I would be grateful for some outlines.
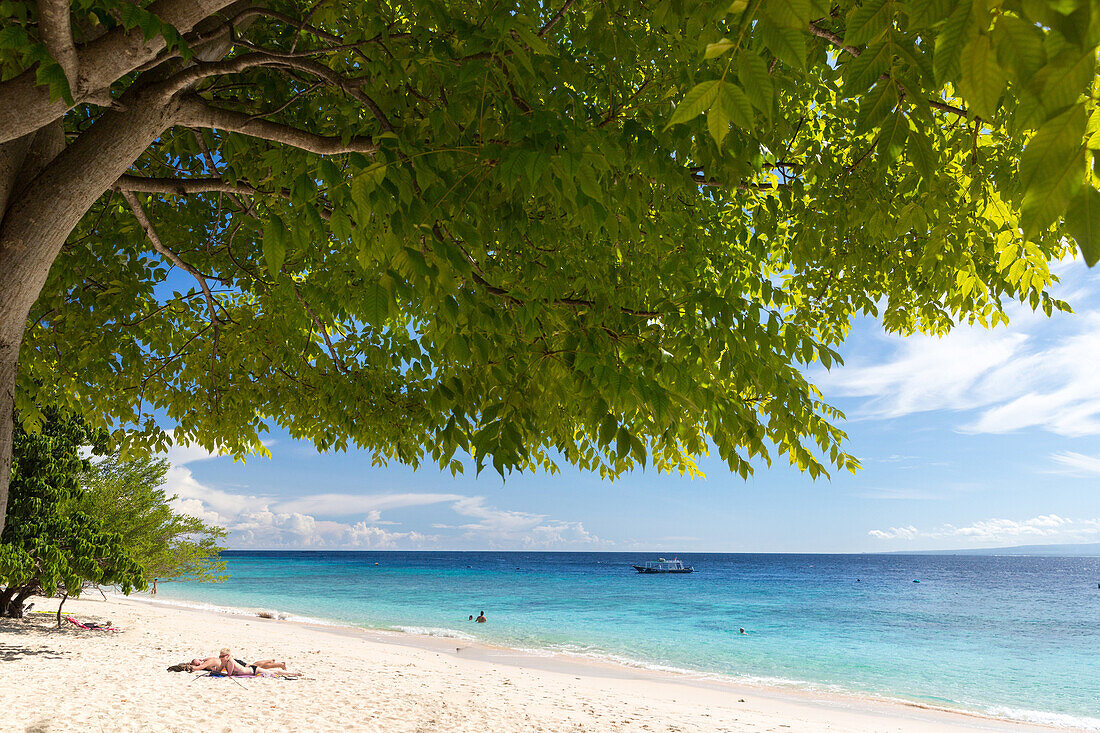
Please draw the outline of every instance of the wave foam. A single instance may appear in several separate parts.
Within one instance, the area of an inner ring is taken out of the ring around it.
[[[477,641],[476,637],[466,633],[452,629],[436,627],[404,626],[386,626],[383,630],[395,631],[401,633],[433,637],[448,638],[452,638],[470,642]]]
[[[1100,718],[1039,711],[1003,706],[992,706],[985,709],[988,714],[996,717],[1009,719],[1023,722],[1060,728],[1071,728],[1100,731]]]

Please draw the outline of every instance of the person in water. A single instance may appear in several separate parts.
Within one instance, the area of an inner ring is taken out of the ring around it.
[[[468,619],[469,621],[473,621],[475,616],[471,615],[470,614]]]
[[[475,620],[477,623],[486,623],[487,621],[486,617],[485,616],[484,611],[481,611],[480,614]]]

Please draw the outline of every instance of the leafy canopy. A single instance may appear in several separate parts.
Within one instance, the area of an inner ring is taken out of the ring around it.
[[[0,615],[20,615],[22,597],[39,590],[50,596],[60,588],[70,595],[78,595],[85,584],[119,585],[125,594],[135,587],[143,587],[141,569],[120,536],[82,506],[78,477],[89,465],[79,452],[95,438],[82,421],[48,408],[45,412],[47,420],[40,430],[31,435],[17,426],[13,446],[13,468],[6,523],[0,543]]]
[[[163,488],[169,465],[165,459],[141,457],[124,462],[115,454],[93,463],[81,477],[80,509],[120,535],[121,543],[142,570],[143,583],[148,584],[155,580],[183,580],[203,582],[216,582],[225,579],[225,562],[218,559],[219,541],[227,535],[224,529],[204,522],[196,517],[180,513],[171,503],[177,497],[167,496]]]
[[[192,56],[193,35],[168,39],[193,85],[183,102],[217,124],[172,127],[142,155],[115,188],[137,194],[106,193],[72,233],[33,312],[21,357],[18,406],[26,423],[36,423],[35,400],[60,402],[140,443],[165,444],[154,412],[165,411],[182,439],[239,453],[262,449],[262,435],[276,425],[327,450],[356,443],[387,459],[461,469],[462,451],[500,471],[568,463],[613,476],[641,462],[694,474],[693,457],[713,447],[740,475],[779,454],[812,474],[858,465],[841,448],[840,416],[801,375],[807,364],[832,365],[854,314],[876,314],[890,331],[943,334],[961,320],[997,326],[1012,299],[1049,312],[1069,307],[1049,296],[1050,263],[1080,246],[1090,264],[1100,255],[1095,164],[1100,124],[1091,95],[1100,33],[1100,4],[1092,0],[843,0],[831,6],[815,0],[475,2],[273,2],[245,17],[226,12],[234,33],[219,61]],[[38,62],[40,80],[63,98],[67,85],[44,54],[30,2],[7,2],[0,51],[5,79]],[[166,32],[143,5],[84,0],[73,5],[74,28],[148,24],[148,35]],[[268,123],[354,142],[362,152],[323,155],[296,147]],[[147,211],[158,238],[193,274],[150,247],[149,230],[135,218],[134,202]],[[73,139],[95,118],[97,107],[81,103],[64,118]],[[116,96],[149,76],[139,70],[114,83]],[[190,276],[209,286],[212,304]]]

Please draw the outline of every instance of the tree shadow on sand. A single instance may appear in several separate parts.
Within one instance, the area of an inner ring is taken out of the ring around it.
[[[24,658],[31,657],[58,659],[68,656],[68,652],[52,648],[47,641],[62,636],[78,635],[82,630],[72,626],[57,628],[55,618],[52,614],[35,614],[35,616],[22,619],[0,619],[0,662],[18,661]]]

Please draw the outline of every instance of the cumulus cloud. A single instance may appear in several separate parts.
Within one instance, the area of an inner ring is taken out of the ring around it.
[[[871,530],[868,534],[873,537],[880,539],[912,539],[918,536],[919,532],[916,527],[911,525],[906,527],[894,527],[884,530]]]
[[[915,526],[893,527],[884,530],[876,529],[869,531],[869,536],[884,540],[912,540],[920,538],[935,539],[958,538],[976,546],[1039,539],[1051,542],[1077,542],[1100,539],[1100,519],[1071,519],[1051,513],[1022,520],[998,518],[979,521],[963,526],[947,524],[928,530],[919,530]]]
[[[883,419],[936,410],[977,410],[978,415],[960,427],[963,431],[981,433],[1005,433],[1027,428],[1038,428],[1066,436],[1100,435],[1100,382],[1094,378],[1093,365],[1100,361],[1100,305],[1088,290],[1076,284],[1084,280],[1083,265],[1059,263],[1065,280],[1056,293],[1073,304],[1078,314],[1057,314],[1051,320],[1020,303],[1008,308],[1012,326],[989,329],[961,325],[944,337],[880,335],[877,341],[887,352],[883,359],[849,359],[846,365],[811,376],[827,395],[865,398],[854,418]]]
[[[501,509],[489,505],[484,497],[449,493],[418,492],[362,494],[327,493],[284,499],[247,493],[234,493],[199,482],[187,464],[215,456],[189,451],[175,454],[184,464],[171,466],[167,476],[166,492],[175,495],[174,509],[227,529],[231,548],[342,548],[409,549],[436,547],[457,536],[472,544],[496,548],[541,549],[593,546],[602,541],[587,531],[582,523],[553,519],[546,515]],[[385,528],[398,524],[383,518],[383,511],[439,505],[448,505],[458,521],[450,524],[434,523],[431,528],[451,531],[450,537],[411,529],[404,532]]]

